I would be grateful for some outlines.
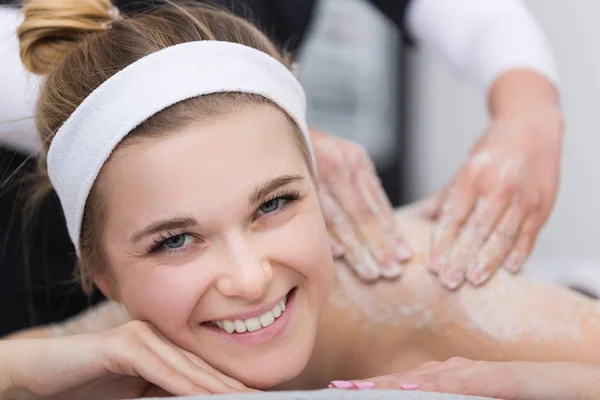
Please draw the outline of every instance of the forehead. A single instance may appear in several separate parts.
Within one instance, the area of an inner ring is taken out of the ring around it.
[[[208,207],[215,198],[239,200],[239,196],[250,191],[265,180],[286,174],[302,174],[308,176],[308,172],[297,137],[296,129],[283,112],[271,104],[253,104],[209,120],[191,124],[182,129],[138,141],[117,150],[102,172],[101,185],[107,188],[109,201],[122,206],[133,203],[143,204],[157,212],[175,207],[189,210],[192,201],[196,206],[201,202]]]

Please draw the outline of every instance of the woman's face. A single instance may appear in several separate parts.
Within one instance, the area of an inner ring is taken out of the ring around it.
[[[196,124],[160,137],[140,140],[118,149],[103,170],[99,183],[105,198],[103,240],[110,269],[106,274],[95,277],[96,283],[108,294],[123,303],[132,317],[151,322],[168,338],[181,347],[194,353],[222,372],[253,387],[268,388],[297,376],[306,365],[312,352],[318,321],[333,282],[333,267],[327,233],[313,182],[294,136],[294,129],[283,112],[268,104],[247,106],[233,113]]]

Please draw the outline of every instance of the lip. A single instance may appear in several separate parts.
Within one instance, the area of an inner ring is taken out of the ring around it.
[[[203,323],[202,327],[213,332],[221,337],[225,340],[246,344],[258,344],[272,340],[282,335],[290,320],[294,312],[297,289],[296,287],[289,292],[285,310],[280,317],[275,320],[272,324],[265,328],[262,328],[256,331],[240,333],[235,332],[230,334],[210,323]],[[262,314],[253,314],[250,318],[257,316]],[[271,309],[267,307],[263,313]],[[236,314],[239,315],[250,315],[252,314]],[[235,318],[239,320],[244,318]],[[273,306],[277,303],[275,302]]]
[[[274,307],[277,304],[287,296],[292,290],[290,291],[276,301],[274,301],[252,311],[233,314],[223,317],[213,319],[209,321],[204,321],[207,322],[217,321],[232,320],[232,321],[239,320],[246,320],[246,319],[258,317],[268,311],[271,311]]]

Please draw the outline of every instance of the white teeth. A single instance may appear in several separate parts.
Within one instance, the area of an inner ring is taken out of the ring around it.
[[[267,312],[259,317],[260,323],[262,327],[266,327],[272,324],[275,320],[275,318],[272,312],[270,311]]]
[[[224,326],[223,329],[227,332],[231,334],[235,329],[234,323],[233,322],[229,320],[222,321]]]
[[[217,326],[231,335],[234,331],[238,333],[251,332],[270,326],[278,318],[279,318],[286,309],[287,297],[278,302],[271,310],[257,317],[244,320],[246,321],[239,320],[231,321],[233,320],[212,321],[213,325]]]
[[[274,318],[278,318],[281,315],[282,311],[278,304],[276,304],[271,311],[274,317]]]
[[[245,321],[246,326],[249,332],[252,332],[260,329],[261,328],[261,324],[260,323],[259,318],[250,318]]]
[[[236,332],[241,333],[245,332],[247,329],[247,328],[244,322],[240,320],[235,320],[237,321],[234,321],[235,330]]]

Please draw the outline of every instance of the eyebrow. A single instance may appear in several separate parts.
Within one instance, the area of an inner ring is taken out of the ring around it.
[[[179,218],[158,220],[138,231],[132,235],[129,240],[133,245],[148,236],[153,235],[165,231],[183,229],[198,226],[198,222],[193,217],[181,217]],[[299,175],[284,175],[264,182],[252,191],[248,199],[250,204],[255,204],[277,189],[290,183],[305,179]]]
[[[281,176],[264,182],[251,192],[248,199],[249,204],[255,204],[264,198],[269,194],[279,188],[293,182],[301,181],[305,178],[299,175],[283,175]]]
[[[198,225],[197,221],[191,217],[181,217],[179,218],[158,220],[147,226],[135,233],[130,237],[130,242],[134,244],[138,242],[143,238],[147,236],[155,234],[160,232],[179,229],[183,229]]]

